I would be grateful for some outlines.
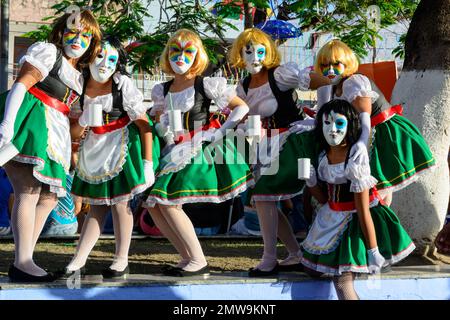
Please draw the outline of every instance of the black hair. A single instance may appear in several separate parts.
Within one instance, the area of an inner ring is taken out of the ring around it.
[[[128,60],[128,56],[122,44],[118,38],[112,35],[104,35],[102,39],[102,43],[107,42],[118,51],[118,55],[119,55],[117,64],[116,68],[116,72],[118,71],[123,75],[130,76],[130,74],[126,71],[126,67]]]
[[[338,99],[334,99],[323,105],[320,109],[316,116],[317,125],[315,130],[315,134],[317,138],[318,142],[320,146],[320,150],[328,150],[330,146],[327,142],[323,134],[323,124],[322,120],[324,114],[328,115],[333,111],[340,114],[344,115],[347,119],[348,123],[347,132],[345,139],[350,149],[353,144],[357,142],[361,133],[361,129],[358,112],[354,108],[350,103],[345,100]]]

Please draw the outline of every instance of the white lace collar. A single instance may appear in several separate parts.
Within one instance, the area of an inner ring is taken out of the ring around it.
[[[318,171],[319,179],[328,183],[333,184],[339,184],[347,182],[347,179],[345,171],[345,162],[334,164],[330,164],[327,157],[325,153],[324,153],[319,162]]]
[[[92,98],[85,94],[85,105],[101,104],[103,107],[103,111],[108,112],[112,111],[113,100],[112,93],[108,93],[110,94],[100,95],[93,98]]]
[[[186,112],[190,110],[194,106],[195,102],[195,90],[194,86],[189,86],[191,87],[186,88],[181,91],[175,92],[168,92],[164,99],[167,110],[171,110],[171,102],[174,110],[181,110],[182,112]]]

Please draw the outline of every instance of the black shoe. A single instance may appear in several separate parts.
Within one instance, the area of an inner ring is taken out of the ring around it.
[[[56,278],[54,274],[50,272],[49,272],[45,275],[41,276],[37,276],[29,274],[19,269],[13,265],[11,265],[8,272],[8,275],[11,282],[34,282],[32,283],[39,282],[52,282],[56,280]]]
[[[102,274],[103,278],[113,279],[116,278],[124,278],[130,273],[128,264],[127,267],[122,271],[120,271],[114,270],[109,267],[102,270]]]
[[[278,265],[278,271],[281,272],[290,272],[295,271],[300,272],[304,271],[304,269],[303,264],[299,263],[295,264],[287,265]]]
[[[161,272],[163,273],[168,271],[169,270],[176,268],[178,268],[178,267],[171,265],[166,264],[161,267]]]
[[[186,277],[200,275],[209,275],[210,273],[209,267],[207,264],[206,266],[196,271],[187,271],[177,267],[174,267],[170,269],[167,269],[162,273],[167,276],[178,277]]]
[[[86,274],[86,269],[84,266],[79,269],[71,271],[70,271],[66,268],[60,269],[55,272],[55,276],[59,279],[67,279],[73,277],[78,277],[83,278]]]
[[[250,268],[248,272],[248,276],[251,277],[263,277],[268,276],[277,275],[279,271],[279,264],[277,263],[273,269],[268,271],[264,271],[256,268]]]

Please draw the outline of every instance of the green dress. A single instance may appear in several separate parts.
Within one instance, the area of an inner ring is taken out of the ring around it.
[[[219,203],[236,197],[254,183],[253,177],[248,164],[245,160],[242,150],[238,150],[237,141],[232,137],[226,137],[214,143],[202,141],[202,130],[192,135],[192,139],[174,145],[166,146],[162,150],[160,162],[160,169],[153,187],[148,191],[147,206],[152,208],[155,204],[170,205],[180,205],[186,203],[208,202],[213,203]],[[159,108],[164,112],[160,123],[168,127],[168,110],[171,103],[174,110],[181,110],[185,119],[192,118],[202,114],[205,109],[196,111],[195,106],[199,104],[199,99],[205,100],[209,99],[214,101],[219,108],[225,108],[231,99],[235,96],[235,92],[228,87],[224,78],[202,78],[204,91],[200,96],[194,86],[178,92],[165,96],[163,84],[156,85],[152,91],[152,98],[155,104],[153,108]],[[216,130],[211,126],[202,128],[205,130]],[[210,116],[207,111],[205,116],[207,120]],[[184,123],[183,126],[186,130],[188,124]]]
[[[70,126],[68,116],[73,105],[78,100],[82,90],[82,80],[81,73],[70,65],[61,52],[54,44],[42,42],[36,42],[30,47],[22,58],[20,63],[27,62],[40,71],[44,78],[26,92],[22,103],[17,113],[14,125],[14,134],[11,142],[18,149],[19,154],[11,160],[33,165],[33,176],[42,183],[49,185],[50,191],[56,193],[58,197],[64,197],[66,193],[66,176],[69,172],[71,156],[71,147]],[[6,99],[9,91],[0,95],[0,121],[3,121]]]
[[[71,193],[76,197],[80,197],[83,202],[95,205],[112,205],[122,202],[131,200],[134,196],[143,192],[151,186],[145,181],[142,143],[138,127],[130,120],[145,112],[146,108],[142,104],[143,96],[133,84],[122,88],[123,100],[123,110],[116,106],[111,110],[112,99],[111,94],[92,98],[85,96],[85,104],[102,104],[107,111],[103,113],[104,122],[109,129],[105,130],[95,128],[91,128],[80,145],[77,165]],[[153,172],[158,170],[160,148],[158,140],[152,121],[148,118],[153,137],[152,148]],[[109,123],[106,122],[115,111],[121,110],[122,114],[119,118]]]
[[[319,209],[307,236],[301,245],[303,252],[301,263],[310,269],[323,273],[334,275],[339,275],[343,272],[369,273],[366,243],[355,208],[353,192],[360,192],[365,189],[371,188],[376,184],[376,180],[370,176],[368,165],[365,171],[364,178],[355,179],[357,172],[361,172],[361,168],[357,169],[350,164],[346,167],[344,163],[330,165],[325,155],[321,160],[317,171],[319,179],[327,184],[328,194],[328,202]],[[385,258],[387,265],[396,263],[408,256],[416,247],[402,226],[398,218],[392,210],[383,204],[375,190],[371,189],[369,209],[374,224],[377,242],[380,254]]]

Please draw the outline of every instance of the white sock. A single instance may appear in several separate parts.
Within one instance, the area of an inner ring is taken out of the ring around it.
[[[167,222],[171,229],[183,243],[190,257],[190,262],[182,269],[186,271],[198,271],[207,265],[207,262],[202,250],[200,243],[196,235],[195,230],[189,218],[181,208],[176,206],[160,206],[159,206]]]
[[[33,251],[34,247],[33,234],[35,225],[36,211],[36,207],[39,200],[41,188],[41,183],[34,177],[32,171],[34,166],[10,161],[4,167],[10,181],[14,190],[14,204],[11,217],[11,225],[13,232],[15,248],[15,257],[14,266],[22,271],[35,276],[43,276],[47,274],[45,270],[36,265],[33,260]]]
[[[108,206],[96,206],[92,205],[90,211],[85,219],[76,252],[72,260],[66,268],[69,271],[74,271],[79,269],[83,267],[86,263],[87,259],[89,255],[100,235],[103,227],[108,210]]]
[[[264,251],[262,261],[254,268],[264,271],[270,271],[276,266],[277,262],[277,247],[278,216],[278,210],[276,206],[276,202],[272,201],[256,201],[256,206],[262,237],[263,235],[264,247]]]
[[[128,204],[128,202],[122,202],[112,206],[112,213],[114,229],[116,250],[114,260],[110,268],[117,271],[123,271],[127,267],[128,263],[128,255],[131,242],[131,238],[132,234],[134,221],[132,213]]]

